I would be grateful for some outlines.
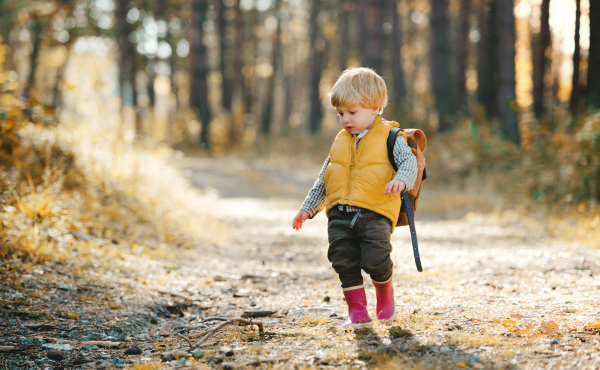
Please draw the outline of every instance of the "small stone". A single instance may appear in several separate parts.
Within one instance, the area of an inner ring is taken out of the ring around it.
[[[229,357],[234,355],[234,352],[232,348],[228,347],[222,347],[218,350],[222,353]]]
[[[61,351],[55,350],[48,350],[47,353],[47,357],[52,360],[57,361],[62,361],[65,357],[65,356]]]
[[[201,358],[203,355],[203,351],[199,348],[191,352],[192,356],[195,358]]]
[[[469,362],[469,366],[473,366],[474,364],[479,362],[481,361],[477,355],[475,355]]]
[[[448,352],[452,351],[449,347],[445,346],[443,346],[440,348],[440,352]]]
[[[549,342],[552,344],[557,344],[559,343],[559,339],[558,338],[554,338]]]
[[[130,346],[125,352],[126,355],[138,355],[142,354],[142,350],[139,346],[135,345]]]
[[[148,334],[144,333],[142,334],[140,334],[137,336],[138,340],[149,340],[150,338]]]
[[[96,345],[86,345],[80,348],[86,351],[97,351],[101,348]]]
[[[323,300],[325,302],[330,302],[331,298],[329,296],[325,296]]]
[[[67,344],[43,344],[42,347],[43,349],[58,350],[66,350],[66,351],[74,349],[75,347],[71,345]]]
[[[303,316],[307,314],[316,314],[327,313],[332,311],[332,309],[328,308],[310,307],[308,308],[300,308],[290,309],[288,312],[287,316]]]

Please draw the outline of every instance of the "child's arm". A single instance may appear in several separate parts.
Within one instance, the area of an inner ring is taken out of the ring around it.
[[[318,177],[318,178],[313,186],[310,190],[298,213],[294,218],[293,223],[293,229],[299,230],[304,222],[309,218],[312,218],[325,207],[325,193],[326,195],[324,179],[325,172],[330,162],[330,158],[328,156]]]
[[[385,194],[393,193],[395,195],[404,190],[411,190],[416,180],[418,171],[417,160],[411,149],[403,138],[396,140],[393,151],[395,162],[398,168],[398,170],[393,180],[388,183],[385,188]]]

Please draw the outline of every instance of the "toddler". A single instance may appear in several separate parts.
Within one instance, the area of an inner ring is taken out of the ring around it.
[[[388,156],[387,139],[391,128],[400,126],[395,122],[383,120],[380,115],[387,104],[387,91],[384,80],[372,70],[367,68],[351,68],[344,71],[329,94],[332,106],[337,110],[342,129],[336,137],[318,178],[293,221],[293,228],[299,230],[308,218],[312,218],[324,208],[328,218],[328,258],[339,277],[349,312],[349,318],[344,327],[362,328],[370,324],[371,320],[367,311],[367,304],[361,269],[370,275],[376,290],[377,301],[376,314],[378,319],[385,322],[394,320],[395,308],[392,281],[393,263],[390,257],[392,249],[390,238],[398,219],[401,203],[401,192],[412,188],[417,176],[417,161],[406,141],[406,136],[400,132],[405,140],[396,140],[392,155],[399,171],[395,172]]]

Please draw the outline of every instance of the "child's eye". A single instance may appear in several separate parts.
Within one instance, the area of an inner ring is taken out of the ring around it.
[[[351,115],[352,113],[352,115],[356,112],[350,112]]]

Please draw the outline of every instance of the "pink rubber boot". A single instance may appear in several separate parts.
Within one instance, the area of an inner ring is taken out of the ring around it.
[[[367,301],[364,287],[360,286],[359,288],[343,291],[348,306],[349,314],[349,319],[343,326],[344,330],[351,327],[357,329],[370,326],[371,320],[367,311]]]
[[[392,277],[386,282],[380,283],[373,281],[373,284],[375,288],[377,300],[376,311],[378,319],[383,322],[389,322],[393,321],[395,312],[395,308],[394,293],[392,283]]]

